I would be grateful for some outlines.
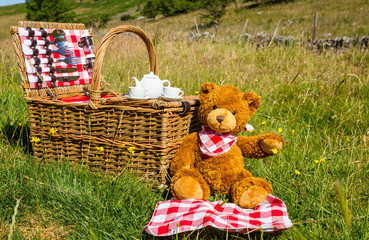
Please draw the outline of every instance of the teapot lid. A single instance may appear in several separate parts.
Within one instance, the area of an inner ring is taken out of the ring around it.
[[[146,74],[142,77],[145,78],[160,78],[152,72],[148,73],[150,74]]]

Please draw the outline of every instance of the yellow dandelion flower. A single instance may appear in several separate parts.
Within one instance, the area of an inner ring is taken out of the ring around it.
[[[258,97],[261,99],[263,97],[259,95]]]
[[[361,183],[362,181],[360,178],[359,182]]]
[[[146,63],[149,63],[149,61],[146,61]]]
[[[22,126],[22,123],[17,124],[20,126]]]
[[[305,148],[305,146],[302,146],[302,148]]]
[[[327,160],[323,159],[320,159],[320,162],[325,162]]]
[[[143,151],[141,151],[140,153],[142,156],[143,152]]]
[[[343,72],[342,74],[341,72],[341,76],[344,76]]]
[[[130,147],[126,149],[129,151],[127,152],[131,152],[129,153],[134,154],[135,147]]]
[[[319,163],[319,160],[316,160],[313,162],[318,163]]]
[[[255,82],[258,82],[258,79],[255,79]]]
[[[278,150],[277,149],[273,149],[271,150],[273,154],[277,154],[278,152]]]
[[[106,84],[109,86],[112,84],[108,83]]]
[[[105,148],[101,147],[96,146],[96,148],[95,146],[96,150],[103,152],[105,150],[103,149]]]
[[[35,143],[40,142],[40,138],[36,137],[32,137],[30,142],[34,143],[33,142]]]
[[[296,131],[294,130],[289,131],[292,133],[293,133]]]
[[[263,120],[262,125],[266,125],[267,123],[268,122],[264,121]]]
[[[51,129],[50,127],[49,133],[53,135],[54,134],[58,131],[56,128],[52,127]]]
[[[199,94],[199,91],[196,91],[195,94]]]
[[[350,142],[350,139],[348,138],[345,139],[347,140],[345,141]]]
[[[282,104],[284,104],[283,100],[281,103]]]
[[[330,103],[327,103],[327,105],[330,105]]]
[[[299,172],[301,171],[296,170],[295,169],[295,174],[298,175],[302,174]]]
[[[278,128],[278,132],[282,132],[284,130],[282,128]]]
[[[323,87],[325,86],[321,86],[321,89],[325,88]]]

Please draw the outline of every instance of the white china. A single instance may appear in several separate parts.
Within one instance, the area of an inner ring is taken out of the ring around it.
[[[182,97],[183,93],[183,91],[178,88],[172,87],[164,87],[163,90],[163,94],[162,96],[170,98],[175,98]]]
[[[149,97],[148,94],[149,91],[147,89],[140,87],[129,87],[129,96],[135,98],[147,98]]]
[[[169,97],[162,95],[159,97],[159,99],[167,101],[178,101],[183,99],[183,97]]]
[[[158,98],[163,93],[163,89],[164,83],[168,83],[168,87],[170,87],[170,83],[169,80],[162,80],[156,75],[152,72],[151,72],[148,74],[144,75],[142,79],[139,81],[136,77],[132,77],[135,81],[136,87],[140,87],[145,89],[148,90],[148,96],[151,98]]]
[[[129,94],[125,95],[125,97],[129,100],[137,101],[142,100],[146,100],[151,99],[149,97],[139,98],[130,96]]]

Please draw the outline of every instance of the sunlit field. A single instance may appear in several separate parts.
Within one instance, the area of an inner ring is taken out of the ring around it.
[[[232,84],[244,91],[252,91],[261,96],[262,103],[260,109],[250,120],[255,129],[254,133],[242,133],[250,136],[272,131],[281,134],[286,142],[285,148],[275,156],[261,160],[245,159],[245,167],[256,176],[263,177],[272,184],[274,195],[285,202],[294,227],[279,234],[230,234],[209,228],[193,233],[181,234],[168,239],[369,239],[369,209],[369,55],[367,50],[356,47],[335,51],[325,50],[318,52],[300,43],[279,46],[272,44],[269,49],[246,41],[240,36],[245,20],[250,19],[246,31],[251,34],[264,31],[271,35],[280,18],[282,22],[277,34],[290,35],[306,40],[311,37],[314,13],[319,10],[318,38],[326,32],[338,37],[347,36],[352,37],[369,35],[368,1],[330,1],[325,5],[316,1],[298,1],[294,3],[258,7],[249,9],[240,3],[237,9],[231,5],[214,39],[205,38],[189,41],[184,35],[196,31],[194,21],[196,16],[201,32],[215,33],[213,28],[205,28],[198,12],[181,16],[151,20],[130,20],[124,23],[114,18],[108,28],[123,24],[130,24],[141,27],[154,41],[159,60],[159,75],[161,79],[169,79],[173,85],[181,88],[187,95],[195,95],[202,83],[210,81],[219,85]],[[24,15],[17,15],[20,19],[12,16],[8,22],[2,23],[0,47],[0,194],[0,238],[8,238],[11,230],[13,239],[155,239],[143,232],[143,227],[148,223],[157,202],[169,199],[169,193],[165,191],[154,191],[143,182],[125,172],[117,176],[93,173],[81,166],[71,166],[63,162],[47,163],[36,161],[29,150],[29,124],[27,104],[24,99],[17,62],[8,30],[11,24],[16,24]],[[148,58],[144,43],[136,36],[122,34],[114,39],[104,59],[103,72],[106,89],[124,94],[133,83],[132,76],[141,77],[149,71]],[[94,30],[96,47],[108,29]],[[343,194],[338,194],[336,181],[340,182],[339,188]],[[287,25],[288,19],[292,19],[292,23]]]

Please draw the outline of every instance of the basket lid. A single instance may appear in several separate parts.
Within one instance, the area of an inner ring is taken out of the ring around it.
[[[58,95],[64,95],[72,93],[82,93],[84,88],[90,88],[92,77],[92,69],[94,58],[93,48],[87,48],[86,45],[93,45],[91,38],[87,41],[86,36],[92,36],[92,32],[86,29],[85,24],[21,21],[17,27],[11,27],[11,32],[13,39],[22,78],[22,83],[26,97],[37,98],[42,97],[46,97],[50,91]]]

